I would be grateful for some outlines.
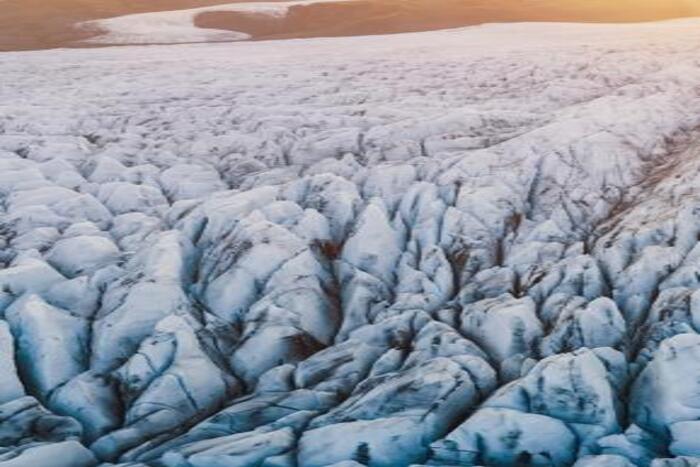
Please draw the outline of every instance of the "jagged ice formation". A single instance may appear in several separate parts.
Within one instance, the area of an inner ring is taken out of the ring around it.
[[[504,25],[407,35],[261,43],[9,53],[0,56],[0,467],[70,467],[389,466],[700,466],[700,89],[700,21],[686,20],[644,26]]]

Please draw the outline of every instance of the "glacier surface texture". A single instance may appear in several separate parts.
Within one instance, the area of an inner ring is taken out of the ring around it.
[[[700,463],[700,20],[636,25],[498,25],[407,35],[246,43],[63,50],[0,54],[0,467],[165,467],[468,466],[687,467]]]

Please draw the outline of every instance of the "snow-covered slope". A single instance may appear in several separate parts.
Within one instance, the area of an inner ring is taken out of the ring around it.
[[[333,2],[338,0],[297,0],[295,1],[265,2],[244,2],[181,10],[135,14],[91,21],[82,23],[78,27],[101,31],[100,35],[86,40],[85,43],[102,44],[158,44],[235,41],[249,38],[248,34],[241,32],[226,31],[195,27],[195,20],[198,14],[210,12],[233,12],[265,15],[275,18],[284,17],[291,7],[319,3]]]
[[[700,20],[641,25],[501,25],[410,35],[260,43],[81,50],[2,54],[0,62],[0,466],[354,466],[460,465],[647,466],[700,465],[698,394],[700,387]]]

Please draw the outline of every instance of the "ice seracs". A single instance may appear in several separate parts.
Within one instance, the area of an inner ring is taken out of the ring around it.
[[[700,78],[697,20],[641,25],[498,25],[413,35],[242,44],[60,51],[10,55],[0,65],[0,170],[0,466],[381,466],[426,465],[686,466],[698,463],[696,383],[700,322],[699,176]]]

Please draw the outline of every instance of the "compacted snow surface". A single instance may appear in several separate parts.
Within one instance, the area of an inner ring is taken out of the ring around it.
[[[67,50],[0,54],[0,467],[165,466],[169,467],[486,465],[491,466],[700,466],[700,20],[642,25],[498,25],[410,35],[259,43]]]

